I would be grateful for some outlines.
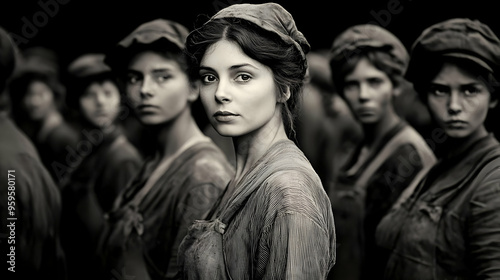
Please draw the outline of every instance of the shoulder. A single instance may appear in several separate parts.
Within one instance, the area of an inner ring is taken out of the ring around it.
[[[231,177],[234,173],[234,169],[223,152],[211,141],[204,143],[200,144],[195,153],[185,162],[188,166],[191,171],[192,175],[199,179],[210,177],[225,177],[223,178]]]
[[[38,153],[32,141],[19,129],[9,120],[5,118],[0,118],[0,152],[1,158],[7,157],[8,154],[10,157],[14,157],[19,154],[23,154],[34,158],[39,159]]]
[[[409,125],[405,125],[393,138],[393,139],[387,143],[392,147],[391,157],[389,158],[396,159],[403,159],[411,161],[415,165],[431,166],[436,162],[436,158],[434,153],[431,148],[423,138],[414,128]]]
[[[500,197],[500,153],[500,146],[496,152],[495,150],[496,155],[486,163],[484,165],[479,172],[475,178],[475,182],[473,185],[475,186],[474,197],[481,200],[491,198]]]
[[[51,132],[48,137],[54,141],[68,142],[66,143],[71,144],[72,144],[76,143],[79,139],[79,134],[78,134],[76,129],[66,122],[64,121],[59,125],[54,128]]]
[[[175,180],[178,183],[183,187],[184,191],[188,192],[192,189],[208,189],[213,191],[213,189],[221,190],[225,188],[234,175],[234,169],[220,149],[211,142],[197,144],[185,151],[172,163],[172,168],[176,170],[174,174]]]
[[[108,158],[115,162],[131,162],[142,163],[142,157],[138,151],[135,146],[132,145],[124,135],[122,135],[116,139],[116,143],[110,145],[109,149],[109,154]]]
[[[331,214],[331,205],[328,197],[323,187],[320,179],[312,167],[308,168],[301,167],[288,170],[281,170],[274,172],[265,180],[263,185],[256,194],[258,199],[262,200],[263,207],[267,208],[267,212],[269,216],[266,220],[272,220],[276,217],[287,215],[298,215],[306,217],[319,225],[325,225],[330,218]]]

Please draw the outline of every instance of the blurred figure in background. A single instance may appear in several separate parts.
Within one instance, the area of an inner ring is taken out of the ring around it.
[[[62,223],[62,239],[66,254],[68,266],[68,274],[71,279],[91,279],[100,274],[96,249],[98,237],[103,229],[104,219],[104,214],[111,210],[113,204],[118,195],[129,183],[138,171],[142,163],[141,156],[135,147],[128,141],[123,132],[119,118],[121,107],[121,95],[117,81],[112,71],[104,62],[104,54],[94,53],[88,53],[76,58],[68,67],[67,85],[68,93],[66,99],[68,105],[79,113],[80,138],[73,152],[74,161],[67,164],[69,176],[62,189],[63,208]]]
[[[304,94],[302,107],[297,122],[297,139],[298,145],[309,160],[321,179],[325,188],[333,181],[339,170],[352,152],[362,137],[361,127],[354,117],[344,101],[335,91],[333,83],[331,79],[331,73],[328,61],[328,50],[319,50],[307,54],[308,66],[307,82],[305,83],[303,93]]]
[[[102,236],[101,252],[106,272],[105,279],[118,276],[139,279],[171,279],[178,271],[177,255],[180,242],[186,234],[188,225],[195,220],[204,218],[225,188],[233,175],[234,170],[225,155],[211,139],[203,134],[193,115],[201,112],[192,112],[192,104],[199,98],[199,80],[190,80],[187,71],[187,63],[183,53],[185,40],[189,30],[175,22],[163,19],[157,19],[140,25],[108,52],[106,61],[123,81],[128,102],[141,122],[154,135],[155,145],[155,154],[147,158],[140,171],[125,191],[120,195],[108,217],[107,229]]]
[[[0,247],[2,268],[0,274],[2,279],[22,280],[27,279],[66,279],[64,254],[61,247],[59,236],[59,229],[61,210],[61,202],[59,190],[47,170],[42,163],[32,142],[14,124],[8,115],[7,109],[9,104],[1,103],[0,108],[0,179],[3,185],[0,189],[0,239]],[[10,37],[4,29],[0,27],[0,95],[4,95],[6,84],[15,67],[15,49]],[[3,102],[7,98],[0,98]]]
[[[393,100],[400,92],[400,88],[409,58],[407,51],[401,42],[390,32],[376,25],[367,24],[350,27],[335,38],[331,50],[330,66],[334,83],[339,93],[346,101],[362,128],[363,138],[328,190],[336,219],[336,225],[338,229],[338,262],[331,272],[332,279],[380,279],[382,269],[378,261],[379,256],[375,244],[375,230],[380,220],[405,191],[411,192],[415,185],[436,161],[433,152],[418,132],[396,113]]]
[[[78,137],[76,130],[66,120],[64,101],[65,89],[60,80],[57,54],[50,49],[42,47],[33,47],[22,52],[20,60],[9,87],[10,98],[12,103],[12,116],[16,123],[28,136],[34,143],[43,163],[50,172],[56,183],[60,184],[63,180],[58,171],[58,165],[65,163],[68,150],[73,149],[77,143]]]

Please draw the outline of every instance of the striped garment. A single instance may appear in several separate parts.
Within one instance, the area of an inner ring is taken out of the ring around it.
[[[302,152],[289,140],[284,140],[273,145],[267,152],[252,168],[239,183],[227,204],[219,205],[213,217],[221,218],[226,227],[222,236],[223,260],[217,260],[224,266],[231,279],[325,279],[335,262],[335,232],[334,221],[330,202],[319,178]],[[204,259],[203,253],[209,255],[201,250],[188,250],[184,252],[197,252],[192,254],[185,254],[184,259],[189,264],[195,263],[199,266],[183,268],[189,276],[184,275],[184,279],[209,279],[205,271],[210,271],[210,267],[199,267],[203,265],[212,266],[214,262],[197,262],[192,260]],[[206,246],[206,244],[193,243],[197,246]],[[221,244],[219,241],[212,244]]]

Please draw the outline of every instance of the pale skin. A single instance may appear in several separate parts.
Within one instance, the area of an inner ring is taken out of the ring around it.
[[[449,63],[445,63],[440,71],[431,82],[427,95],[427,103],[429,110],[437,125],[443,129],[448,137],[463,144],[473,142],[488,135],[488,132],[484,125],[488,110],[496,106],[498,100],[492,100],[491,95],[486,84],[474,75],[454,64]]]
[[[235,186],[254,164],[258,160],[264,155],[268,148],[278,141],[288,139],[281,115],[281,103],[286,101],[290,95],[289,90],[284,94],[284,98],[279,98],[274,80],[274,74],[269,67],[247,56],[238,45],[227,40],[222,40],[209,47],[200,64],[201,87],[200,94],[201,99],[211,123],[220,135],[232,137],[236,156],[236,173],[231,185]]]
[[[198,98],[198,86],[190,83],[187,75],[176,61],[169,59],[158,53],[150,51],[146,51],[137,54],[131,59],[128,68],[128,74],[126,90],[127,96],[132,103],[134,110],[142,123],[155,129],[159,133],[157,138],[159,159],[171,156],[185,143],[194,137],[201,138],[205,137],[198,127],[191,114],[190,104]]]

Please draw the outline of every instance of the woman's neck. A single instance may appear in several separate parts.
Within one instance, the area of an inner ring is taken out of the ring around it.
[[[63,119],[62,115],[56,110],[52,110],[43,120],[40,129],[37,135],[37,140],[43,142],[48,135],[52,129],[56,127],[62,123]]]
[[[157,142],[160,158],[164,158],[172,155],[180,149],[183,145],[194,137],[202,139],[205,135],[201,131],[192,116],[190,110],[186,108],[174,119],[168,122],[153,128],[157,134]]]
[[[442,149],[442,155],[447,158],[453,157],[453,156],[461,153],[477,141],[489,135],[489,133],[483,125],[475,131],[466,137],[460,138],[454,138],[448,137],[441,147]]]
[[[233,142],[235,150],[236,160],[236,170],[234,182],[238,182],[250,169],[266,152],[273,144],[282,140],[288,140],[285,130],[280,111],[276,110],[275,114],[271,121],[262,127],[255,131],[246,135],[237,137],[233,137]]]
[[[387,133],[391,130],[398,124],[402,121],[400,118],[393,110],[389,110],[379,122],[368,124],[362,124],[364,136],[364,145],[369,149],[377,146]]]

